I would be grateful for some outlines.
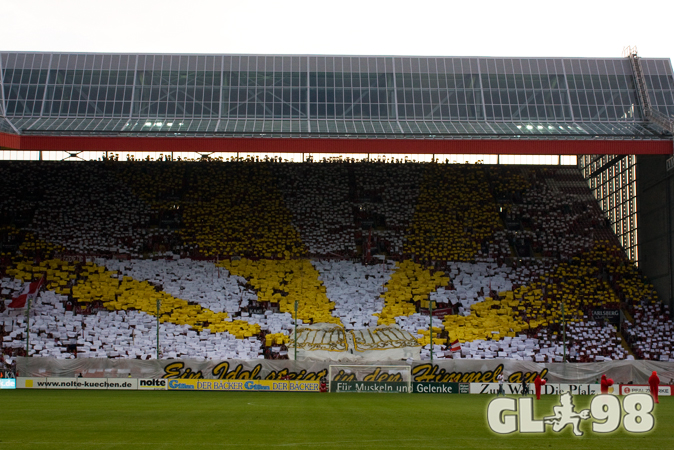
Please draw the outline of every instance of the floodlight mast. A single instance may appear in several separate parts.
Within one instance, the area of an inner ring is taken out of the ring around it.
[[[299,301],[295,300],[294,305],[294,360],[296,363],[297,359],[297,318],[298,306],[298,302]]]
[[[566,326],[565,313],[564,302],[561,302],[562,323],[563,327],[563,362],[566,363]]]
[[[297,298],[294,302],[294,363],[296,368],[297,360],[297,330],[298,310],[298,306],[299,302]],[[304,277],[304,267],[302,264],[303,260],[299,260],[301,261],[300,268],[300,297],[304,296],[303,295]]]
[[[157,312],[156,316],[157,320],[156,327],[157,328],[156,333],[156,358],[158,361],[160,357],[159,340],[159,335],[160,319],[159,321],[160,316],[161,300],[157,298],[156,304]]]
[[[30,315],[31,301],[31,297],[32,296],[28,295],[27,300],[26,321],[26,357],[30,356],[29,352],[30,326]]]
[[[430,334],[429,332],[430,338],[430,359],[431,365],[433,362],[433,301],[429,299],[429,322],[430,324],[429,328]]]

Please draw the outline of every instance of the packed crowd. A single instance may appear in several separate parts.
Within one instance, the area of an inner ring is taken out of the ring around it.
[[[398,327],[416,337],[423,357],[487,359],[505,358],[550,362],[566,359],[583,362],[636,358],[667,360],[674,357],[670,344],[674,327],[653,288],[626,258],[579,173],[574,169],[551,167],[503,167],[379,162],[301,163],[240,161],[163,162],[0,163],[0,298],[0,330],[5,361],[25,352],[27,326],[22,310],[7,306],[31,281],[45,280],[31,311],[30,355],[64,358],[84,357],[153,358],[197,358],[218,359],[287,358],[295,317],[298,324],[334,323],[354,331],[385,325]],[[629,314],[621,328],[593,316],[594,310],[623,310]],[[567,322],[567,341],[562,343],[561,322]],[[442,314],[429,320],[430,308]],[[460,352],[449,348],[458,341]]]
[[[624,329],[626,336],[628,342],[634,350],[636,357],[640,359],[650,359],[664,361],[674,360],[674,327],[671,320],[668,307],[659,303],[647,303],[640,305],[636,305],[632,310],[634,314],[634,322],[625,321],[624,325]]]

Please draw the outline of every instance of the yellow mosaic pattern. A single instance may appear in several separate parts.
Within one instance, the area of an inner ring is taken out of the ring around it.
[[[527,191],[531,185],[522,174],[522,168],[507,168],[500,167],[491,169],[495,172],[491,179],[493,188],[496,195]]]
[[[16,261],[14,266],[7,271],[8,275],[24,281],[30,281],[46,275],[47,288],[66,295],[72,294],[73,299],[82,303],[99,301],[109,310],[138,310],[153,316],[157,316],[157,299],[162,303],[159,312],[160,323],[168,322],[180,325],[186,324],[199,331],[207,327],[213,333],[228,332],[240,339],[259,333],[259,326],[243,321],[227,321],[227,313],[217,313],[160,291],[146,281],[140,281],[126,276],[119,280],[117,274],[93,263],[85,263],[77,272],[75,264],[56,259],[49,259],[36,264],[28,260]]]
[[[486,296],[484,301],[471,306],[471,312],[470,316],[451,315],[445,316],[443,323],[449,335],[450,343],[457,339],[461,342],[468,342],[478,339],[487,339],[498,340],[507,336],[515,337],[516,333],[529,328],[516,314],[519,302],[513,299],[495,300]]]
[[[395,316],[409,316],[415,312],[415,301],[427,302],[430,293],[449,283],[449,278],[442,272],[431,273],[428,269],[410,260],[406,260],[401,263],[396,263],[396,269],[385,286],[386,290],[384,294],[385,306],[380,314],[374,314],[379,316],[378,325],[390,325],[395,324]]]
[[[291,216],[276,185],[275,179],[263,163],[224,163],[216,161],[202,162],[172,162],[158,163],[130,162],[124,163],[120,177],[131,186],[135,193],[159,210],[179,208],[182,215],[182,226],[178,232],[186,245],[195,247],[205,256],[232,256],[281,257],[288,258],[301,256],[306,253],[299,234],[291,221]]]
[[[412,222],[406,236],[407,242],[403,252],[432,260],[469,261],[473,259],[483,239],[492,236],[494,231],[504,228],[497,213],[495,201],[490,192],[484,169],[480,166],[468,167],[462,165],[430,164],[426,170]]]
[[[439,333],[443,330],[437,327],[433,327],[428,329],[420,329],[416,332],[423,336],[416,339],[421,346],[430,345],[431,343],[431,333],[433,336],[432,341],[433,345],[447,345],[447,339],[439,337]]]
[[[227,165],[222,169],[210,164],[203,164],[202,175],[196,179],[194,188],[186,197],[187,204],[183,216],[184,225],[182,232],[183,238],[187,244],[198,245],[204,255],[243,255],[247,254],[269,257],[281,255],[288,257],[305,254],[299,234],[292,224],[290,215],[276,186],[275,181],[264,165],[242,163],[237,165]]]
[[[218,264],[231,272],[230,273],[246,278],[252,287],[258,294],[259,301],[268,302],[279,305],[280,311],[291,313],[294,317],[294,302],[298,300],[298,310],[297,317],[305,323],[332,323],[341,325],[341,320],[330,313],[336,305],[327,298],[326,289],[319,277],[319,273],[308,260],[266,260],[252,261],[244,258],[240,260],[223,261]]]
[[[288,344],[290,337],[282,333],[270,333],[265,336],[265,346],[270,347],[270,346]]]
[[[511,291],[499,292],[499,299],[485,298],[486,301],[471,305],[471,316],[446,316],[444,320],[445,328],[448,332],[451,340],[457,339],[461,342],[467,342],[478,339],[488,339],[497,340],[507,336],[514,336],[521,331],[560,322],[562,318],[561,303],[564,302],[565,318],[568,322],[579,322],[583,315],[583,308],[600,308],[609,304],[618,305],[619,300],[609,283],[598,276],[599,269],[593,263],[599,261],[618,263],[625,261],[616,247],[600,245],[578,257],[573,258],[572,263],[561,263],[554,270],[541,276],[539,280]],[[639,279],[630,278],[624,281],[635,295],[641,295],[645,292],[651,292],[652,285],[646,285]],[[633,265],[623,265],[612,268],[627,273],[636,271]],[[519,316],[525,314],[526,320]]]

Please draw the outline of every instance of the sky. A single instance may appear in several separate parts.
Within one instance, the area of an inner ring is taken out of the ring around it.
[[[133,53],[226,53],[456,56],[573,57],[620,57],[625,46],[636,45],[641,57],[673,57],[674,1],[654,0],[646,3],[643,11],[636,9],[640,2],[587,0],[543,1],[456,1],[342,0],[338,2],[294,0],[238,0],[0,0],[0,51],[126,52]]]

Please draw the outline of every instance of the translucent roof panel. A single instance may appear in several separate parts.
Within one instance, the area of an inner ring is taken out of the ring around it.
[[[6,119],[0,117],[0,133],[16,134],[14,130],[7,121]]]
[[[624,58],[484,58],[375,56],[212,55],[91,54],[0,52],[0,70],[3,94],[0,115],[11,119],[23,135],[32,133],[144,135],[197,134],[248,135],[252,133],[297,136],[350,135],[404,137],[433,136],[440,138],[462,136],[566,136],[578,138],[631,135],[654,138],[665,137],[666,133],[644,127],[630,62]],[[641,59],[653,108],[674,118],[674,79],[669,59]]]

